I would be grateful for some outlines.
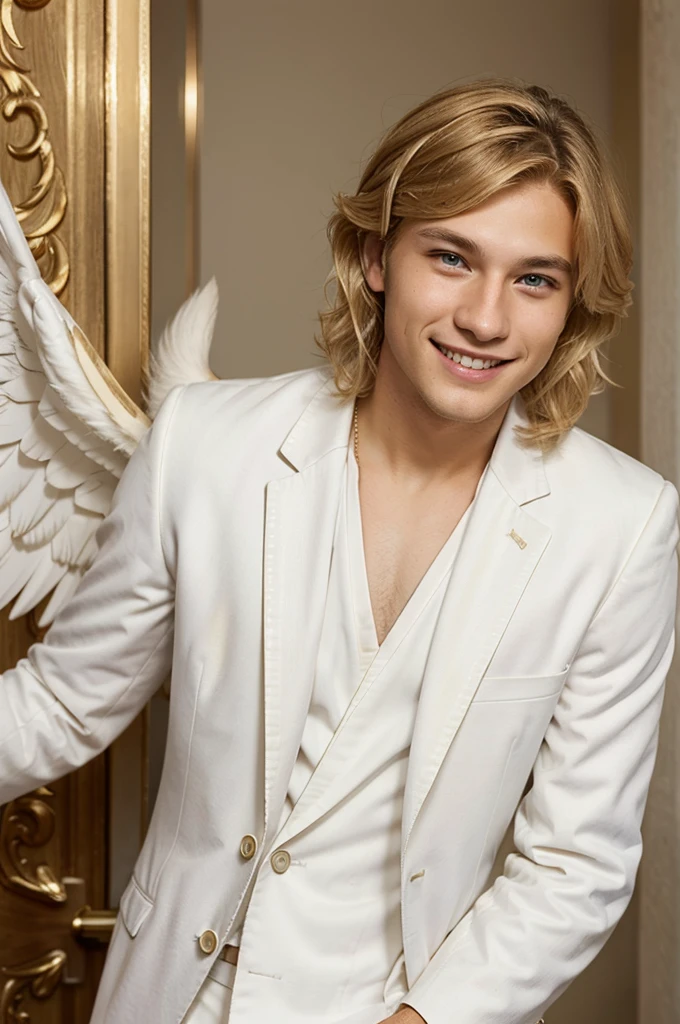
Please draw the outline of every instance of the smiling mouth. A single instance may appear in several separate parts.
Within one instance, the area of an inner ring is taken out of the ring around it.
[[[466,368],[479,370],[492,368],[499,365],[512,361],[513,360],[493,359],[483,359],[479,357],[472,357],[456,350],[442,345],[430,337],[431,343],[446,357]]]

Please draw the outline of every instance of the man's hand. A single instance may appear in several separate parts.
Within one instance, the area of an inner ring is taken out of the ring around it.
[[[427,1024],[419,1013],[410,1006],[402,1005],[397,1012],[389,1017],[384,1019],[380,1024]]]

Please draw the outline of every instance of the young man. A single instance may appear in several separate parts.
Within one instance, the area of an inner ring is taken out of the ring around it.
[[[42,644],[3,678],[0,757],[5,799],[65,772],[102,750],[136,715],[172,666],[170,721],[163,778],[146,842],[123,898],[94,1014],[94,1024],[158,1021],[164,1024],[324,1024],[532,1024],[602,947],[629,901],[641,850],[640,825],[654,758],[664,678],[671,659],[676,591],[677,493],[657,474],[573,426],[603,378],[597,353],[629,303],[630,241],[618,194],[589,130],[571,108],[542,91],[489,80],[437,95],[401,120],[382,140],[354,196],[339,196],[330,231],[338,288],[333,308],[322,317],[322,345],[331,366],[274,378],[195,385],[173,391],[121,480],[95,563]],[[493,862],[514,814],[514,848],[494,882]]]

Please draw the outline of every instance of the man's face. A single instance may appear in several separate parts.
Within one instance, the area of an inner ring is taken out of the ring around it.
[[[455,422],[480,425],[487,419],[499,426],[512,397],[541,371],[548,361],[565,324],[573,294],[573,216],[565,200],[548,184],[531,184],[510,189],[462,215],[430,221],[405,221],[387,258],[385,273],[381,265],[381,242],[370,235],[364,249],[366,281],[374,291],[385,291],[385,335],[377,370],[402,394],[421,399],[440,418]]]

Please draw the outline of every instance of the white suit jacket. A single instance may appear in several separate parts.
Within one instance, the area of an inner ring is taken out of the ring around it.
[[[641,850],[640,825],[654,759],[663,684],[672,654],[676,592],[677,492],[658,474],[576,428],[549,457],[519,446],[512,431],[523,415],[518,398],[508,412],[473,508],[443,604],[425,674],[412,744],[404,802],[402,845],[402,930],[410,1001],[429,1024],[532,1024],[603,945],[630,898]],[[0,801],[4,802],[79,766],[104,748],[130,723],[173,667],[167,750],[152,823],[122,904],[92,1020],[94,1024],[179,1023],[214,959],[202,952],[197,938],[209,928],[223,941],[259,859],[244,860],[238,850],[244,833],[265,841],[278,822],[309,704],[341,475],[351,428],[352,404],[334,398],[325,368],[271,378],[193,385],[173,390],[128,466],[98,537],[101,551],[75,596],[39,645],[0,681]],[[492,887],[488,874],[513,813],[515,850]],[[332,798],[332,788],[312,812],[321,816]]]

